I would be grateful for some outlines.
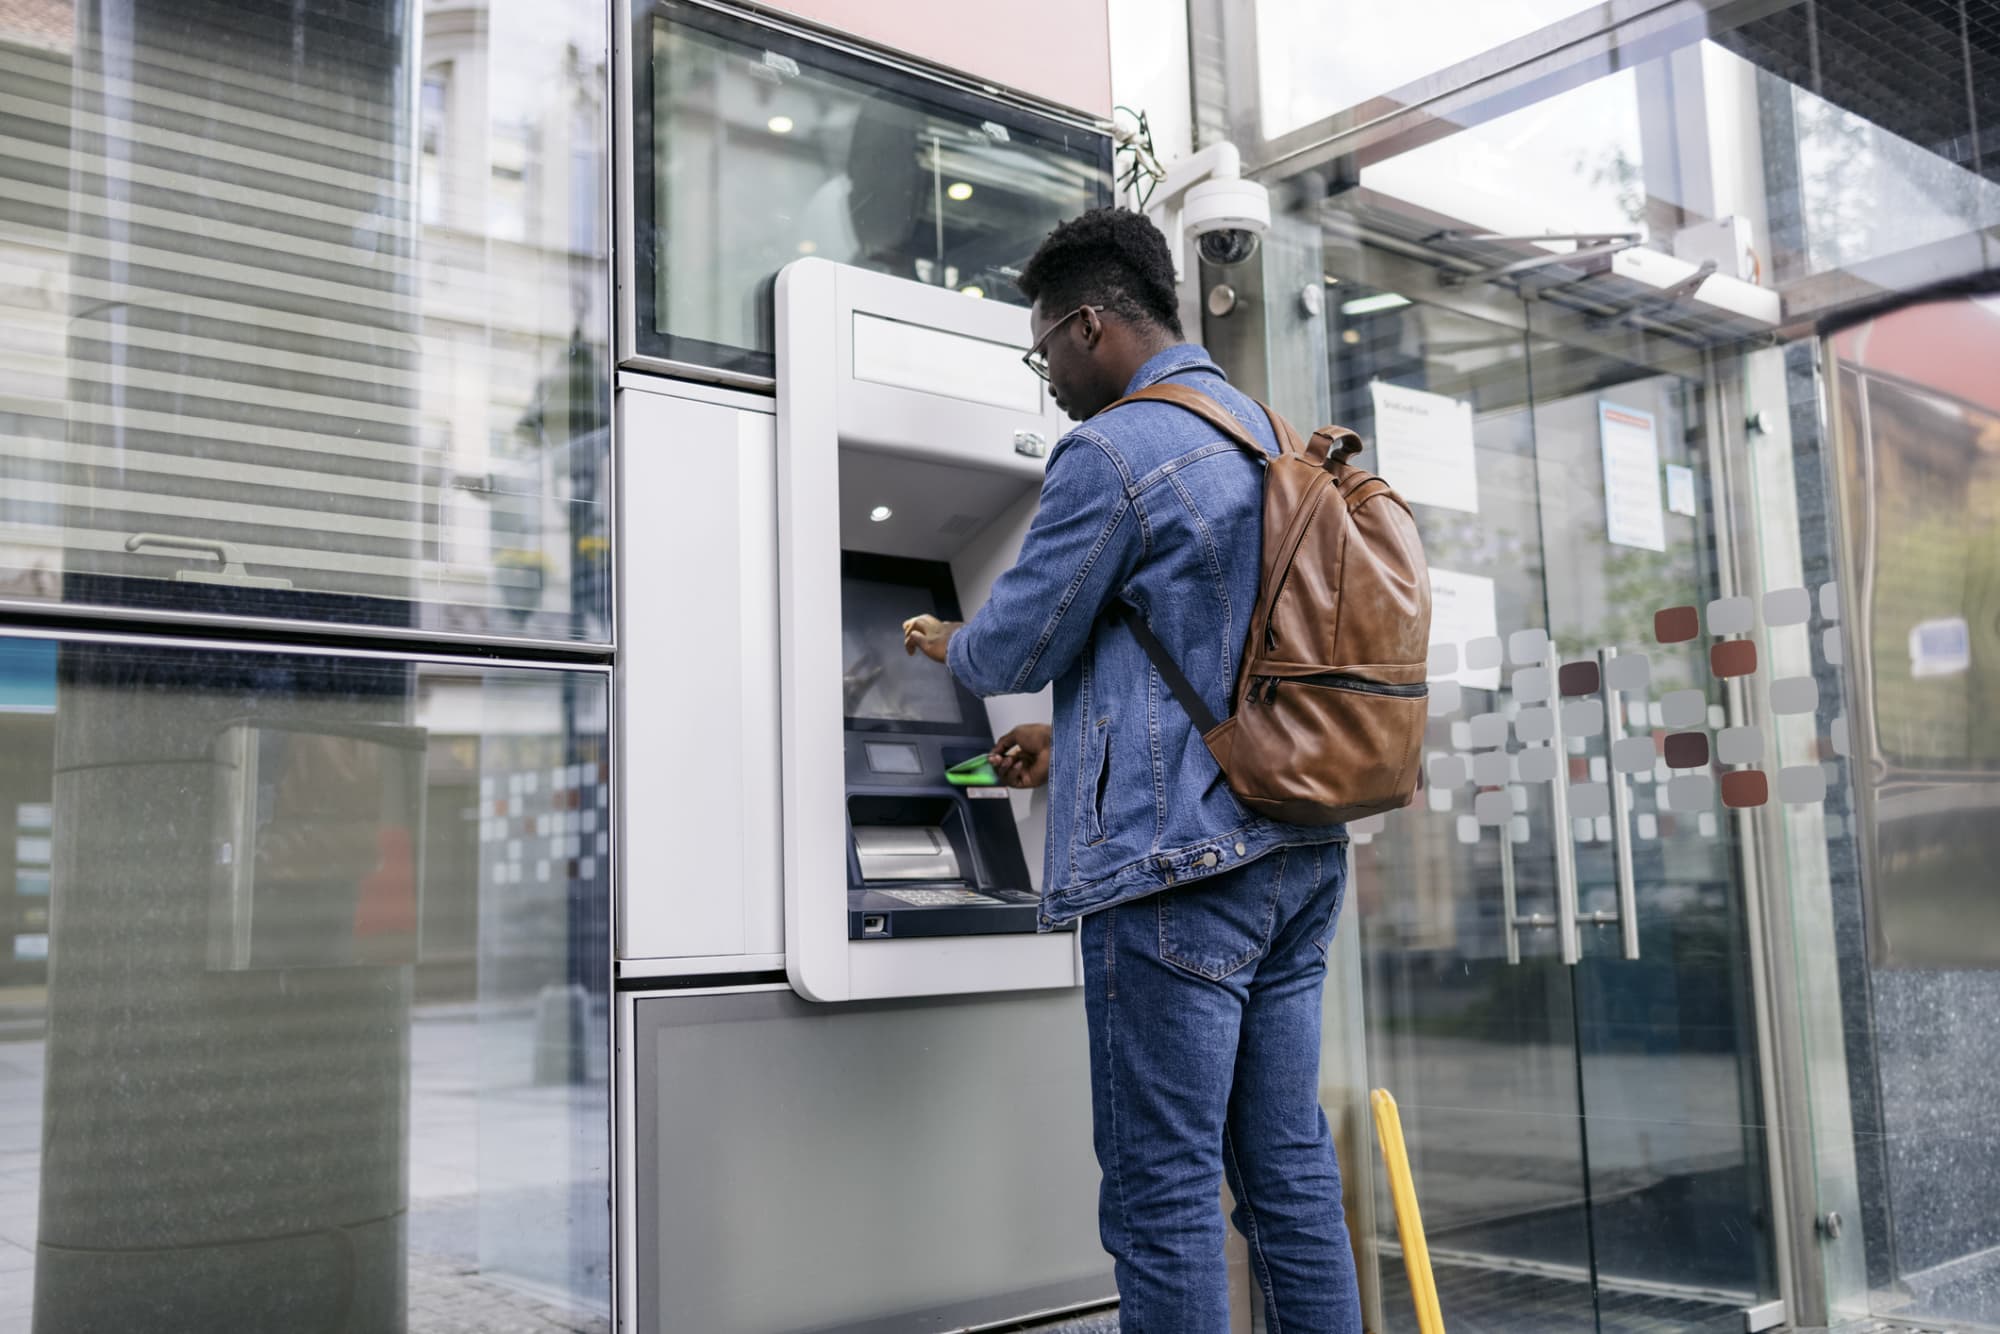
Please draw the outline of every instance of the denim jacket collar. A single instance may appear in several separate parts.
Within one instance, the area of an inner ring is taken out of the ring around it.
[[[1195,370],[1202,370],[1227,380],[1226,375],[1200,344],[1184,342],[1157,353],[1140,368],[1126,388],[1125,394],[1129,395],[1158,383],[1170,375]]]

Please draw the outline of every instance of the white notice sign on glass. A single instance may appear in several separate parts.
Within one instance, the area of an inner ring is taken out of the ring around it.
[[[1667,464],[1665,470],[1667,489],[1667,508],[1675,513],[1692,517],[1697,514],[1695,479],[1692,469],[1681,465]]]
[[[1498,636],[1495,581],[1489,577],[1432,567],[1428,571],[1433,601],[1430,640],[1433,644],[1450,644],[1456,647],[1459,670],[1430,679],[1455,681],[1466,687],[1489,690],[1499,689],[1501,673],[1498,665],[1488,668],[1465,668],[1465,646],[1475,640]]]
[[[1600,433],[1605,489],[1607,538],[1611,543],[1657,551],[1666,550],[1658,444],[1653,413],[1599,402]]]
[[[1374,404],[1377,471],[1406,501],[1473,513],[1479,510],[1474,444],[1473,414],[1470,403],[1444,396],[1374,381],[1370,386]]]

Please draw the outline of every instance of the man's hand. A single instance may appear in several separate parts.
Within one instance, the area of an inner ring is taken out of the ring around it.
[[[1024,789],[1042,786],[1047,783],[1053,730],[1047,724],[1026,724],[1011,730],[998,739],[989,759],[1002,782],[1009,787]]]
[[[905,653],[912,655],[920,651],[932,660],[941,664],[946,662],[947,647],[951,636],[962,624],[958,622],[942,622],[937,617],[927,614],[912,618],[903,623]]]

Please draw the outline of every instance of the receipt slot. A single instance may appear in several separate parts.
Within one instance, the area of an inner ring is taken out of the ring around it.
[[[997,577],[1013,563],[1036,507],[1046,452],[1062,431],[1053,403],[1021,359],[1029,344],[1026,310],[817,259],[793,262],[777,278],[777,435],[783,851],[787,973],[799,993],[822,1002],[1076,985],[1074,932],[1038,933],[1043,798],[983,783],[977,761],[1008,726],[1048,717],[1046,697],[977,701],[943,667],[901,649],[901,622],[925,611],[951,621],[976,611]]]

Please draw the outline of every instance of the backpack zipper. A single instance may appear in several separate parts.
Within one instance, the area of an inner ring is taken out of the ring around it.
[[[1260,701],[1268,704],[1275,700],[1279,685],[1285,681],[1314,686],[1396,698],[1425,698],[1429,690],[1426,683],[1397,684],[1380,682],[1340,672],[1326,672],[1307,676],[1293,677],[1270,676],[1258,678],[1263,690]]]

